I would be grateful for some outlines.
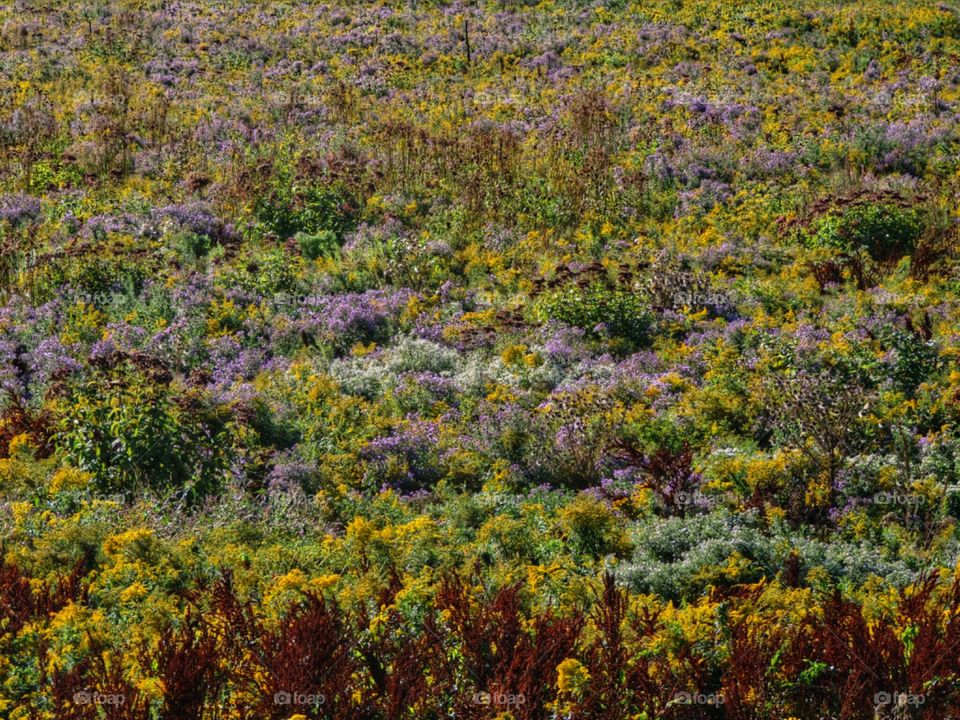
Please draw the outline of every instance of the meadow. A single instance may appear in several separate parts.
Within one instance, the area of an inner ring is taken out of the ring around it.
[[[416,0],[226,2],[222,0],[12,0],[0,5],[0,720],[872,720],[960,718],[960,6],[954,1]]]

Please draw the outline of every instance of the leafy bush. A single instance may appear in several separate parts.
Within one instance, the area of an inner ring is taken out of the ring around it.
[[[301,232],[310,235],[316,235],[327,231],[339,238],[356,225],[358,214],[355,200],[343,184],[323,185],[282,185],[271,194],[258,200],[253,213],[258,225],[282,239],[290,238]]]
[[[830,248],[849,253],[864,251],[875,260],[882,262],[893,260],[913,252],[923,232],[924,226],[921,213],[918,209],[900,207],[896,205],[865,203],[847,207],[841,212],[833,212],[818,220],[809,241],[813,247]]]
[[[131,371],[123,362],[103,375],[80,381],[73,385],[64,399],[67,409],[55,439],[56,444],[74,466],[92,473],[98,492],[131,496],[139,490],[150,490],[188,502],[195,502],[219,488],[227,466],[229,438],[225,421],[205,397],[179,395],[162,380],[162,368],[146,376]]]
[[[295,237],[301,252],[307,259],[314,260],[324,257],[330,257],[334,255],[339,248],[339,244],[336,233],[330,230],[322,230],[312,234],[304,232],[298,232]]]
[[[543,301],[543,310],[547,317],[581,328],[595,335],[608,335],[626,340],[634,346],[641,345],[647,340],[653,321],[651,313],[640,295],[620,288],[612,289],[596,282],[584,289],[574,284],[550,295]]]
[[[589,495],[581,494],[564,508],[560,515],[561,526],[568,536],[575,549],[595,558],[599,558],[609,554],[620,554],[626,552],[627,544],[618,527],[618,518],[604,504]]]
[[[172,240],[173,245],[177,248],[178,252],[189,262],[195,262],[205,257],[209,254],[212,247],[212,242],[209,236],[187,231],[182,231],[175,234]]]

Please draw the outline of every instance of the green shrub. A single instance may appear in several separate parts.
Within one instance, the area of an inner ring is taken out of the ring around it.
[[[640,295],[620,289],[610,289],[599,283],[595,283],[587,288],[571,285],[546,298],[543,309],[548,317],[583,329],[595,334],[606,333],[616,338],[621,338],[637,345],[645,342],[652,324],[652,316]]]
[[[340,184],[325,186],[314,185],[306,186],[282,186],[257,201],[254,208],[254,216],[259,226],[282,239],[293,237],[299,233],[314,234],[330,231],[338,238],[355,227],[358,216],[357,205],[349,190]]]
[[[202,398],[179,397],[157,377],[130,372],[121,364],[106,371],[106,376],[98,376],[75,384],[68,392],[68,410],[62,418],[55,442],[72,465],[93,474],[97,490],[104,493],[121,493],[127,495],[147,489],[163,493],[171,492],[185,501],[193,502],[216,490],[224,476],[227,460],[227,426],[219,412]]]
[[[339,244],[337,236],[333,231],[327,230],[322,230],[315,233],[298,232],[295,238],[303,256],[310,260],[315,260],[322,257],[330,257],[334,255],[339,248]]]
[[[209,236],[205,234],[200,234],[188,231],[180,231],[172,239],[172,243],[179,255],[189,262],[195,262],[207,256],[210,252],[212,248],[212,242]]]
[[[576,551],[597,559],[609,554],[619,555],[629,551],[629,546],[619,525],[620,521],[608,506],[590,494],[580,494],[569,503],[560,514],[560,525]]]
[[[937,366],[938,352],[934,345],[916,334],[902,329],[894,329],[889,332],[887,343],[895,352],[896,356],[894,365],[889,372],[895,388],[909,397],[913,397],[919,385],[928,379]]]
[[[818,248],[830,248],[850,253],[865,251],[876,261],[893,260],[912,253],[923,231],[923,223],[919,211],[888,204],[861,204],[847,208],[840,213],[830,213],[819,219],[809,240],[810,246]]]

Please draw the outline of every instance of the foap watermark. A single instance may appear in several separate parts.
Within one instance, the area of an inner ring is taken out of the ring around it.
[[[870,499],[870,503],[876,505],[886,505],[917,506],[923,504],[924,500],[922,495],[914,493],[907,493],[889,492],[885,491],[874,494]]]
[[[710,504],[710,499],[700,491],[679,491],[674,496],[674,500],[677,506],[705,506]]]
[[[318,706],[325,704],[325,695],[321,693],[292,691],[294,692],[280,691],[274,694],[273,700],[275,705],[308,706]]]
[[[896,692],[879,692],[874,695],[874,703],[878,708],[883,707],[917,707],[923,705],[925,701],[925,695],[921,694],[904,693]]]
[[[721,308],[731,307],[735,305],[734,299],[727,293],[712,291],[679,291],[673,297],[673,301],[672,305],[673,309],[678,310],[685,307],[690,308],[708,307]]]
[[[475,692],[472,696],[472,701],[474,705],[495,706],[519,706],[525,704],[525,696],[521,693],[514,694],[506,692],[497,691],[495,692]]]
[[[702,705],[721,706],[725,703],[722,693],[709,693],[682,691],[675,694],[673,698],[673,703],[679,705]]]
[[[272,304],[276,310],[280,310],[289,311],[304,308],[316,307],[322,304],[323,298],[316,294],[297,294],[281,292],[273,295],[272,300]]]
[[[464,96],[465,99],[473,102],[474,104],[482,106],[505,105],[522,105],[527,99],[524,94],[513,90],[501,89],[486,90],[482,89],[476,89]]]
[[[132,296],[128,293],[120,290],[111,290],[95,292],[86,292],[82,290],[69,288],[61,288],[53,299],[65,306],[82,305],[101,307],[105,307],[116,303],[130,300]],[[32,297],[28,292],[25,299],[32,301],[39,301],[39,298]]]
[[[283,107],[316,108],[321,108],[326,107],[329,99],[320,94],[304,91],[297,89],[290,89],[285,91],[278,91],[268,92],[263,95],[263,99],[270,104]]]
[[[95,691],[85,690],[81,690],[74,693],[73,698],[74,705],[106,705],[119,706],[124,704],[125,700],[125,695],[117,693],[103,693]]]
[[[740,299],[739,295],[734,288],[713,287],[706,275],[684,271],[678,272],[664,271],[639,280],[634,284],[637,290],[646,292],[656,307],[678,311],[684,309],[711,308],[719,312],[736,306]]]

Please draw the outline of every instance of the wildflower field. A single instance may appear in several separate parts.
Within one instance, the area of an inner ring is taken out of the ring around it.
[[[11,0],[0,5],[0,720],[863,720],[960,718],[960,5],[956,1],[424,0],[395,1]]]

